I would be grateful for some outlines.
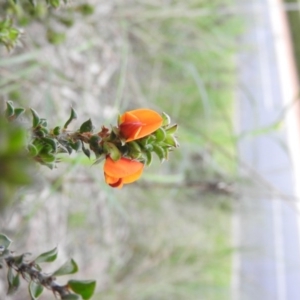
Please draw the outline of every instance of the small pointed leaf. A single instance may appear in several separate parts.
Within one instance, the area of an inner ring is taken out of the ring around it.
[[[76,273],[78,271],[78,267],[76,263],[73,259],[70,259],[51,275],[55,276],[59,276],[71,274]]]
[[[90,150],[83,147],[82,146],[82,150],[87,157],[90,158]]]
[[[41,254],[33,261],[37,264],[45,262],[53,262],[57,257],[57,247],[55,247],[55,248],[51,250]]]
[[[75,143],[70,143],[70,145],[72,148],[73,149],[77,152],[78,151],[81,149],[81,142],[77,140]]]
[[[0,246],[2,246],[6,249],[9,247],[12,241],[5,235],[4,234],[0,234]]]
[[[10,267],[8,270],[7,276],[7,280],[9,285],[12,285],[13,283],[14,276],[13,269]]]
[[[171,135],[167,135],[166,138],[163,143],[164,144],[170,147],[171,145],[171,147],[175,147],[175,148],[179,147],[179,144],[176,138],[175,137]]]
[[[157,145],[153,145],[153,150],[157,155],[159,158],[161,162],[167,157],[166,150],[164,148]]]
[[[164,140],[166,137],[166,133],[164,129],[162,128],[160,128],[156,130],[154,134],[156,138],[156,141],[159,142],[164,141]]]
[[[162,114],[163,121],[162,125],[164,126],[168,126],[170,124],[171,120],[170,116],[168,115],[164,112]]]
[[[20,281],[19,274],[14,275],[12,268],[9,268],[7,277],[8,281],[8,289],[7,294],[10,295],[16,292],[18,288],[20,285]]]
[[[56,159],[55,155],[54,155],[50,153],[44,153],[46,154],[42,154],[41,157],[42,161],[47,164],[48,163],[53,163],[57,160]]]
[[[34,128],[36,128],[40,123],[40,118],[36,111],[35,110],[31,108],[31,110],[30,108],[33,117],[32,126]]]
[[[94,127],[92,123],[91,119],[88,119],[88,120],[84,122],[81,126],[79,130],[80,133],[88,132],[92,132]]]
[[[13,116],[14,114],[14,109],[13,105],[11,101],[7,101],[6,104],[7,102],[7,107],[5,113],[6,117],[9,118]]]
[[[72,121],[72,120],[77,119],[77,114],[75,110],[74,111],[73,107],[71,107],[71,111],[70,116],[66,123],[65,122],[64,128],[66,129],[68,126]]]
[[[83,300],[87,300],[91,298],[94,292],[96,285],[96,281],[90,280],[81,281],[77,280],[69,280],[68,282],[68,286],[69,286],[71,290],[77,294],[81,295],[81,296]]]
[[[129,142],[127,144],[128,147],[133,149],[138,152],[141,152],[142,151],[140,145],[137,143],[139,142],[133,141]]]
[[[42,141],[51,146],[53,152],[56,153],[57,151],[57,143],[55,139],[51,138],[44,137],[40,139],[42,140]]]
[[[37,298],[42,294],[43,290],[44,289],[42,285],[35,283],[37,282],[31,281],[29,285],[29,292],[32,299],[33,300],[39,299]]]
[[[60,134],[61,130],[60,126],[56,126],[53,130],[53,134],[57,136]]]
[[[150,166],[152,162],[152,153],[148,151],[146,153],[145,151],[146,161],[146,166]]]
[[[166,129],[167,136],[168,135],[174,134],[177,130],[178,128],[178,126],[179,125],[175,124],[170,127]]]
[[[48,123],[46,119],[42,118],[40,120],[40,125],[43,127],[47,127],[48,125]]]
[[[16,119],[22,114],[26,111],[25,110],[24,108],[15,108],[14,113],[14,118]]]
[[[119,149],[117,148],[115,144],[109,142],[105,142],[103,145],[104,152],[107,154],[109,154],[112,160],[115,161],[119,160],[121,157],[121,153]]]

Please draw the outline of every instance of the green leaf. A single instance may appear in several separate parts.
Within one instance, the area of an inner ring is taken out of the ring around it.
[[[9,118],[13,116],[14,114],[14,109],[13,105],[11,101],[7,101],[6,104],[7,102],[7,107],[5,111],[5,114],[7,118]]]
[[[41,155],[41,158],[44,163],[53,163],[57,160],[56,159],[55,155],[54,155],[50,153],[45,153]]]
[[[12,268],[9,268],[7,276],[8,284],[9,285],[8,288],[7,294],[10,295],[16,292],[20,285],[20,281],[19,274],[14,275]]]
[[[56,153],[57,151],[57,143],[55,139],[44,137],[42,137],[41,140],[47,144],[51,146],[52,150],[52,152]]]
[[[93,126],[91,119],[90,119],[86,121],[81,125],[81,126],[79,130],[80,133],[88,132],[92,132],[94,127]]]
[[[128,142],[127,145],[128,147],[134,149],[135,151],[140,152],[142,151],[140,145],[135,141],[130,141],[132,142]]]
[[[103,145],[103,150],[104,148],[105,153],[109,154],[109,155],[113,161],[116,161],[120,159],[121,157],[121,153],[119,149],[117,148],[115,144],[109,142],[105,142]]]
[[[81,146],[81,142],[78,140],[74,143],[70,143],[70,145],[76,152],[80,150]]]
[[[32,299],[33,300],[39,299],[37,298],[42,294],[43,290],[44,289],[42,285],[35,283],[37,282],[31,281],[29,285],[29,293]]]
[[[71,290],[80,295],[84,299],[82,300],[87,300],[91,298],[95,290],[96,285],[96,281],[90,280],[83,281],[75,280],[69,280],[68,282],[68,286],[69,286]]]
[[[40,124],[38,125],[41,125],[43,127],[47,127],[48,125],[47,120],[45,118],[41,118],[40,120]]]
[[[101,141],[101,137],[97,135],[92,135],[94,136],[91,136],[89,140],[89,144],[91,148],[98,148],[99,146],[99,142]]]
[[[146,166],[150,166],[152,162],[152,153],[148,151],[144,152],[146,160]]]
[[[60,134],[61,130],[60,126],[56,126],[53,130],[53,134],[57,136]]]
[[[70,259],[51,275],[54,276],[59,276],[71,274],[76,273],[78,271],[78,267],[76,263],[73,259]]]
[[[51,250],[41,254],[33,261],[37,264],[45,262],[53,262],[57,257],[57,247],[55,247],[55,248]]]
[[[5,235],[4,234],[0,234],[0,246],[2,246],[6,249],[9,247],[12,241]]]
[[[90,158],[90,150],[85,148],[83,144],[82,145],[82,150],[85,155],[89,158]]]
[[[7,249],[6,249],[2,246],[0,246],[0,260],[1,260],[9,255],[10,255],[10,251]]]
[[[30,108],[33,118],[33,120],[32,127],[35,128],[40,124],[40,118],[36,111],[35,110],[31,108],[31,110]]]
[[[11,267],[8,269],[7,278],[8,284],[11,285],[13,284],[14,276],[13,269]]]
[[[177,140],[174,136],[170,135],[167,135],[166,139],[163,141],[163,145],[164,144],[170,147],[175,147],[175,148],[179,147],[179,144]]]
[[[24,108],[15,108],[14,113],[14,118],[16,119],[22,114],[26,111],[25,110]]]
[[[69,294],[62,296],[62,298],[60,299],[65,300],[81,300],[81,297],[75,294]]]
[[[72,121],[72,120],[77,119],[77,114],[75,110],[71,107],[71,111],[70,116],[66,123],[65,122],[64,128],[66,129],[68,126]]]
[[[20,266],[22,264],[23,264],[25,257],[25,256],[29,254],[30,253],[25,253],[18,256],[15,256],[14,259],[14,263],[15,265]]]
[[[162,115],[163,121],[162,125],[164,126],[168,126],[170,124],[171,120],[170,116],[163,112]]]
[[[166,160],[167,154],[166,152],[167,152],[164,148],[157,145],[153,145],[153,150],[157,155],[159,157],[160,161],[163,161],[165,158]]]
[[[177,130],[178,128],[178,125],[176,124],[172,125],[171,127],[167,128],[166,129],[167,136],[168,135],[174,134]]]
[[[162,128],[158,128],[160,129],[157,129],[154,133],[157,142],[164,141],[164,140],[166,137],[166,133],[164,129]]]

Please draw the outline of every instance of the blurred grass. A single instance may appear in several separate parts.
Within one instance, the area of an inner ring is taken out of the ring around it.
[[[236,38],[243,26],[240,19],[225,12],[235,2],[218,0],[208,1],[193,0],[185,1],[120,1],[103,2],[87,1],[95,6],[95,14],[77,22],[67,31],[65,44],[53,46],[44,41],[41,26],[34,23],[28,28],[24,49],[18,49],[9,57],[0,59],[1,97],[35,108],[55,126],[66,121],[71,105],[77,110],[79,120],[73,124],[74,128],[87,118],[92,117],[97,129],[103,124],[115,123],[117,113],[131,108],[148,107],[168,113],[179,126],[178,138],[182,147],[170,155],[170,160],[162,165],[156,161],[145,173],[141,181],[122,190],[113,190],[104,184],[101,165],[88,167],[93,163],[81,155],[64,158],[57,170],[51,171],[40,167],[39,176],[45,180],[36,189],[36,193],[26,195],[13,215],[1,228],[26,238],[18,245],[27,246],[32,243],[44,250],[59,243],[65,256],[73,255],[80,266],[79,278],[97,278],[99,290],[93,299],[118,299],[127,300],[174,299],[199,300],[230,299],[231,263],[231,203],[233,196],[230,192],[218,188],[218,183],[230,184],[235,178],[235,140],[233,130]]]

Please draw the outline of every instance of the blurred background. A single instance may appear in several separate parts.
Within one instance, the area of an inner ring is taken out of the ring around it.
[[[65,123],[73,106],[79,118],[69,126],[75,129],[89,117],[98,129],[103,125],[116,124],[118,114],[130,109],[146,107],[169,114],[179,128],[177,135],[180,145],[163,165],[156,159],[139,181],[120,190],[105,185],[101,164],[96,165],[83,154],[63,155],[56,169],[50,170],[43,166],[11,168],[4,150],[0,148],[1,188],[7,192],[8,201],[1,203],[0,229],[14,241],[12,248],[17,252],[30,252],[34,255],[58,246],[60,263],[72,256],[78,264],[80,272],[71,278],[97,279],[97,289],[93,299],[118,300],[136,300],[299,299],[300,295],[297,286],[299,277],[297,181],[293,152],[296,148],[298,124],[286,125],[286,116],[297,107],[297,87],[283,86],[281,57],[288,57],[293,67],[284,78],[297,81],[297,42],[293,45],[288,35],[283,35],[280,53],[276,43],[277,30],[288,26],[290,21],[294,28],[298,28],[298,4],[273,1],[193,0],[182,1],[152,0],[71,1],[55,9],[49,8],[41,0],[34,8],[24,1],[17,7],[8,1],[1,0],[0,5],[24,31],[18,44],[9,52],[3,45],[0,49],[0,100],[3,107],[8,99],[25,108],[32,107],[54,127]],[[26,285],[13,297],[6,296],[5,272],[3,272],[0,290],[0,299],[27,299]],[[293,265],[293,288],[289,284],[289,265]],[[279,19],[272,14],[278,11],[291,19]],[[27,185],[26,168],[33,177],[33,183]],[[30,116],[28,112],[22,124],[30,128]],[[3,125],[2,138],[13,135]],[[53,299],[51,292],[44,292],[40,299]],[[293,251],[292,255],[284,249],[285,244]],[[288,228],[283,227],[286,219],[290,220]],[[294,114],[288,120],[297,120]],[[286,262],[287,255],[294,260]],[[286,242],[286,231],[290,236]]]

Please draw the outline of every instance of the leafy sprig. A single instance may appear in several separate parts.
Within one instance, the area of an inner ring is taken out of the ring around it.
[[[97,283],[93,280],[69,280],[66,284],[62,285],[56,282],[56,277],[64,275],[74,274],[78,271],[78,267],[75,261],[71,259],[66,262],[60,267],[52,273],[44,273],[40,265],[42,263],[52,263],[57,257],[57,247],[51,250],[38,255],[35,259],[31,260],[28,259],[30,253],[24,253],[20,255],[16,255],[13,251],[9,250],[12,241],[4,234],[0,234],[0,267],[6,266],[7,272],[8,289],[7,294],[12,294],[16,292],[20,286],[20,278],[22,278],[28,282],[28,286],[29,294],[32,300],[38,299],[45,289],[51,290],[55,296],[61,299],[78,300],[82,299],[87,300],[91,298],[94,292]]]

